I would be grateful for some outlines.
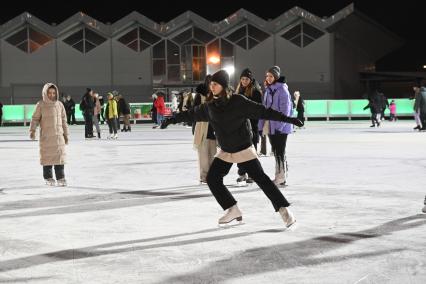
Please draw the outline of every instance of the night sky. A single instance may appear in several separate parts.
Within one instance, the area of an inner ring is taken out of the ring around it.
[[[0,23],[3,23],[26,11],[48,23],[60,23],[77,12],[81,11],[104,23],[109,22],[113,23],[133,11],[137,11],[151,19],[157,22],[167,22],[183,12],[190,10],[211,21],[219,21],[241,8],[245,9],[265,19],[273,19],[295,6],[301,7],[318,16],[330,16],[351,3],[355,3],[355,8],[368,16],[405,40],[405,46],[381,59],[377,64],[377,71],[426,71],[423,67],[426,63],[426,18],[424,6],[426,1],[379,1],[369,0],[349,1],[345,0],[317,1],[257,1],[259,5],[248,4],[256,1],[238,1],[234,0],[222,1],[204,1],[199,3],[186,1],[152,1],[148,6],[146,1],[120,0],[110,4],[105,4],[106,1],[42,1],[32,1],[27,3],[20,1],[13,1],[2,7],[2,12],[0,16]]]

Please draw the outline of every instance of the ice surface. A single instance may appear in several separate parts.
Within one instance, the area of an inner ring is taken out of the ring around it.
[[[413,132],[414,122],[384,123],[383,127],[371,129],[367,121],[352,122],[308,122],[306,129],[298,131],[288,138],[289,186],[282,190],[291,203],[297,222],[296,228],[287,232],[280,217],[256,185],[232,189],[244,217],[244,225],[224,229],[217,227],[217,220],[223,213],[205,185],[198,185],[197,155],[193,149],[191,130],[182,126],[172,126],[167,130],[151,129],[150,125],[135,125],[130,133],[119,133],[119,140],[84,141],[84,126],[72,126],[70,144],[67,148],[68,161],[64,169],[69,186],[65,188],[44,186],[38,154],[38,142],[29,141],[26,127],[0,127],[0,283],[383,283],[426,283],[426,214],[421,214],[426,188],[426,133]],[[261,162],[270,177],[274,172],[274,157],[262,157]],[[237,174],[234,165],[224,183],[234,185]],[[103,137],[107,131],[103,125]]]

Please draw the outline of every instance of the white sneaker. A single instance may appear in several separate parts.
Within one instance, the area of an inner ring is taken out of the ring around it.
[[[293,214],[288,207],[281,207],[279,210],[279,212],[283,220],[286,225],[287,229],[288,228],[293,225],[296,221],[296,220]]]
[[[56,184],[54,179],[52,178],[48,178],[50,179],[45,179],[45,181],[46,185],[53,186],[57,185]]]
[[[57,186],[62,186],[63,187],[67,186],[67,183],[65,179],[63,178],[58,180],[57,181]]]
[[[242,213],[237,206],[238,205],[233,205],[235,206],[230,207],[225,215],[219,219],[218,223],[221,224],[226,224],[231,222],[234,220],[236,220],[240,222],[242,221]]]

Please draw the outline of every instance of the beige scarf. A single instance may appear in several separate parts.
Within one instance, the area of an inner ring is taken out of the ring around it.
[[[198,149],[203,142],[207,139],[208,128],[209,124],[208,122],[196,122],[194,133],[194,139],[193,141],[194,149]],[[201,96],[201,103],[203,104],[205,101],[205,97],[203,96]]]

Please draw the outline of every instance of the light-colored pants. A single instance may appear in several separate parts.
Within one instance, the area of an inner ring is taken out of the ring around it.
[[[163,120],[164,120],[164,116],[160,114],[157,113],[157,124],[160,125],[161,125]]]
[[[98,116],[97,115],[93,115],[92,120],[93,118],[93,125],[95,126],[97,133],[101,133],[101,132],[99,124]]]
[[[420,113],[419,111],[415,111],[414,115],[416,124],[417,125],[421,127],[422,127],[421,119],[420,117]]]
[[[217,144],[216,140],[206,139],[201,144],[198,149],[199,170],[200,172],[200,181],[206,181],[208,172],[211,165],[213,161],[215,155],[217,151]]]

